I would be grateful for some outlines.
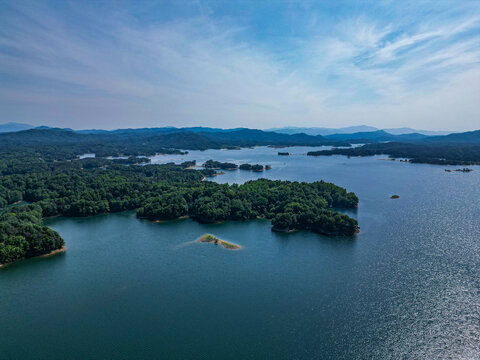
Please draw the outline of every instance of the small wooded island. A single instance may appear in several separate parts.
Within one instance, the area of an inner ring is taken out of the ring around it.
[[[270,170],[272,166],[268,165],[264,166],[259,164],[254,164],[254,165],[246,163],[246,164],[237,165],[233,163],[215,161],[213,160],[207,160],[203,165],[204,169],[225,170],[238,170],[236,169],[251,171],[255,171],[260,172],[264,170]]]
[[[228,242],[224,240],[222,240],[210,234],[205,234],[197,240],[200,242],[208,243],[212,243],[216,245],[220,244],[221,245],[225,248],[231,250],[238,250],[242,248],[239,245]]]

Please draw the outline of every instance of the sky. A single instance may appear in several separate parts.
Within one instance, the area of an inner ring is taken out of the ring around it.
[[[339,127],[364,124],[384,128],[409,126],[418,129],[462,131],[480,129],[480,1],[375,0],[289,1],[285,0],[173,1],[44,1],[0,0],[0,123],[15,122],[79,129],[96,128],[110,129],[132,127],[190,126],[270,128],[286,126],[309,127]]]

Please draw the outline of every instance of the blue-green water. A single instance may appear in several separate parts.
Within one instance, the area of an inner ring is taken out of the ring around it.
[[[46,222],[66,239],[68,252],[54,257],[23,261],[0,270],[0,359],[327,359],[479,359],[480,352],[480,166],[471,173],[446,173],[441,166],[418,165],[367,158],[324,157],[316,158],[304,156],[309,148],[288,148],[294,156],[280,157],[275,149],[258,148],[235,151],[213,150],[181,156],[158,156],[154,161],[216,160],[271,164],[273,169],[263,173],[235,171],[214,178],[220,182],[242,182],[260,177],[304,181],[326,180],[345,187],[359,196],[361,205],[352,215],[358,219],[362,232],[354,238],[331,238],[307,232],[280,234],[271,232],[269,221],[232,222],[216,225],[202,225],[190,220],[156,223],[136,219],[133,212],[78,219],[58,218]],[[229,251],[211,244],[189,243],[206,232],[241,245],[242,251]],[[400,200],[389,199],[392,194],[400,194]]]

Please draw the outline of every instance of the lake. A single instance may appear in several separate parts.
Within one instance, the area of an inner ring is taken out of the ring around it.
[[[470,173],[446,173],[443,166],[415,164],[384,160],[386,156],[359,158],[333,157],[307,157],[306,152],[314,148],[298,147],[279,149],[261,147],[256,149],[192,151],[187,155],[159,155],[152,158],[153,163],[213,160],[270,165],[273,169],[265,172],[229,171],[212,179],[219,182],[240,183],[261,177],[297,181],[329,181],[355,192],[361,200],[358,209],[347,213],[359,220],[361,232],[353,238],[332,238],[304,231],[287,234],[272,232],[270,222],[263,220],[204,225],[188,220],[155,223],[136,219],[134,211],[86,218],[55,218],[45,222],[66,239],[68,252],[54,257],[22,261],[0,270],[0,359],[7,359],[201,359],[480,359],[480,166]],[[207,232],[242,246],[243,250],[229,251],[220,246],[191,242]],[[277,151],[289,151],[293,156],[278,156]],[[399,199],[389,199],[392,194],[400,195]]]

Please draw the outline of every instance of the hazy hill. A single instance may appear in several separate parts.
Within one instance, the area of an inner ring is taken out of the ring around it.
[[[95,129],[81,130],[75,131],[79,133],[90,134],[100,133],[121,134],[137,133],[150,134],[163,134],[181,132],[191,132],[195,133],[204,132],[228,132],[240,130],[245,128],[223,129],[219,128],[199,127],[185,127],[181,128],[173,127],[160,127],[156,128],[133,128],[110,130]]]
[[[0,133],[9,132],[13,132],[31,129],[32,128],[34,128],[34,126],[27,124],[23,123],[9,122],[4,124],[0,124]]]
[[[461,133],[455,133],[444,136],[437,136],[428,138],[425,142],[432,143],[437,143],[460,144],[480,144],[480,130],[475,130],[477,131],[473,131]]]
[[[250,129],[244,129],[224,131],[207,131],[195,132],[182,130],[137,129],[129,129],[125,131],[113,131],[77,132],[66,129],[43,128],[41,129],[31,129],[17,132],[0,134],[0,146],[23,146],[48,145],[89,144],[127,146],[143,147],[161,146],[166,148],[189,149],[202,149],[241,146],[270,145],[308,145],[317,146],[329,144],[334,145],[345,145],[344,141],[329,140],[319,136],[312,136],[304,134],[289,135]]]
[[[393,135],[383,130],[376,130],[378,131],[366,132],[361,132],[350,134],[339,134],[329,135],[324,137],[331,140],[341,141],[345,141],[353,143],[383,142],[386,141],[414,141],[421,140],[427,138],[427,136],[421,134],[415,133],[399,135]]]
[[[339,134],[349,134],[373,132],[381,130],[371,126],[361,125],[359,126],[355,126],[340,128],[334,128],[312,127],[308,128],[292,127],[286,127],[282,128],[270,129],[272,131],[288,134],[303,133],[311,135],[320,135],[325,136]],[[445,135],[451,132],[441,131],[417,130],[412,128],[402,127],[403,128],[398,128],[380,129],[392,135],[398,135],[411,134],[415,133],[423,135],[432,136]]]
[[[405,127],[401,127],[403,128],[392,128],[382,129],[385,131],[391,134],[395,135],[399,135],[416,133],[429,136],[434,136],[447,135],[453,132],[445,131],[437,131],[423,130],[419,130],[411,128]]]
[[[307,145],[316,146],[332,144],[341,145],[342,141],[327,139],[321,136],[313,136],[301,133],[291,135],[278,133],[270,131],[266,131],[251,129],[240,129],[240,130],[205,133],[199,133],[211,139],[235,144],[239,146],[268,145]]]
[[[154,152],[161,148],[192,149],[200,149],[238,147],[265,145],[291,146],[295,145],[312,146],[330,145],[335,146],[347,146],[352,143],[380,143],[384,142],[411,143],[422,145],[480,145],[480,130],[476,131],[431,137],[416,133],[400,135],[394,135],[382,130],[349,134],[337,134],[326,136],[313,136],[301,133],[291,135],[252,129],[236,129],[215,131],[209,128],[188,128],[199,132],[173,128],[141,129],[131,129],[111,131],[78,132],[66,129],[40,128],[0,134],[0,146],[71,145],[93,145],[97,146],[106,145],[121,149],[130,149],[135,148],[135,152],[140,152],[147,148]]]
[[[289,134],[293,134],[304,133],[310,135],[321,135],[323,136],[335,134],[342,134],[362,132],[367,132],[379,130],[377,128],[369,126],[363,125],[359,126],[355,126],[340,128],[311,127],[290,127],[276,128],[265,130],[268,131],[274,131],[278,133]]]

